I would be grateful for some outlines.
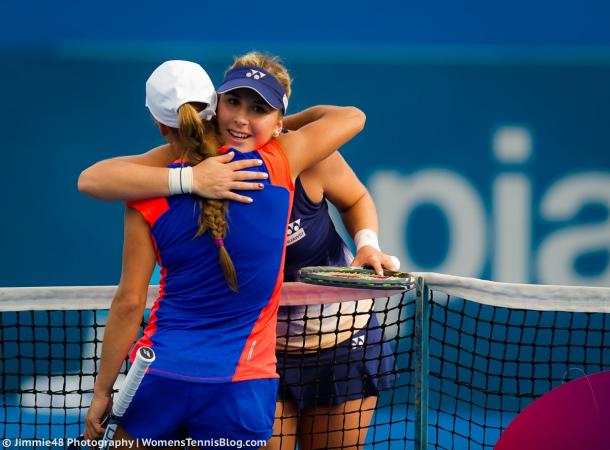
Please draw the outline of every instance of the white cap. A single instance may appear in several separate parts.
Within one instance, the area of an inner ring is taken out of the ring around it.
[[[155,69],[146,82],[146,105],[155,119],[164,125],[174,128],[179,128],[178,109],[184,104],[190,102],[198,102],[207,104],[207,107],[199,113],[205,120],[209,120],[215,115],[217,96],[212,81],[204,69],[198,64],[192,62],[179,60],[174,60],[165,62]]]

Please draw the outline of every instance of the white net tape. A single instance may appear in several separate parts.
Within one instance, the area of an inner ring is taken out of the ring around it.
[[[116,286],[56,286],[54,287],[22,287],[0,288],[0,311],[60,310],[83,310],[108,309],[116,290]],[[401,291],[319,286],[297,282],[285,282],[282,287],[280,297],[282,305],[302,305],[332,303],[367,299],[372,298],[384,298],[399,294]],[[159,294],[159,286],[151,285],[148,290],[147,305],[150,309]]]
[[[505,283],[434,273],[411,273],[416,277],[422,277],[430,289],[443,292],[455,297],[466,299],[493,306],[517,309],[523,309],[545,311],[594,312],[610,313],[610,288],[600,287],[566,286]]]
[[[505,283],[427,272],[413,272],[414,277],[421,277],[431,290],[443,292],[452,296],[475,301],[487,305],[519,309],[579,312],[610,312],[610,288],[600,287],[545,285]],[[109,308],[117,286],[71,286],[60,287],[0,288],[0,311],[50,310],[105,309]],[[319,286],[296,282],[288,282],[283,284],[280,296],[282,305],[300,305],[330,303],[358,300],[370,298],[385,298],[401,293],[397,291]],[[150,308],[159,294],[159,286],[149,286],[147,304]]]

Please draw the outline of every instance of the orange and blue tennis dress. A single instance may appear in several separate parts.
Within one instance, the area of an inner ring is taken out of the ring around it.
[[[139,211],[148,223],[161,272],[160,293],[152,309],[144,335],[137,343],[134,351],[141,346],[151,346],[157,356],[121,424],[134,438],[174,438],[185,435],[198,439],[229,438],[267,439],[271,433],[277,388],[275,349],[276,343],[276,323],[283,272],[286,231],[294,190],[287,158],[277,141],[273,140],[253,152],[242,153],[236,150],[234,160],[261,158],[263,165],[252,169],[269,173],[264,190],[252,192],[253,204],[230,202],[226,215],[227,231],[224,244],[235,266],[239,289],[236,294],[229,288],[219,264],[219,251],[209,231],[194,239],[199,226],[199,196],[180,195],[129,202],[129,206]],[[177,415],[183,419],[171,419],[176,424],[166,425],[167,417]],[[159,420],[152,420],[156,408],[160,409]],[[180,167],[180,162],[169,167]]]

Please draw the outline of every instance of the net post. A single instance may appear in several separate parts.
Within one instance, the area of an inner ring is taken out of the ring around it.
[[[429,317],[430,313],[429,294],[429,290],[422,276],[418,276],[416,286],[415,338],[415,397],[414,401],[415,407],[415,450],[428,450],[428,374],[429,368],[428,364],[429,350]]]

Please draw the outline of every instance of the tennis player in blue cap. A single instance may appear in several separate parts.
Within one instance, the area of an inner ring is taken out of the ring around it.
[[[137,334],[155,261],[161,266],[161,288],[144,334],[132,349],[132,355],[141,345],[155,349],[156,357],[120,423],[114,438],[141,445],[148,439],[153,447],[162,442],[180,442],[187,437],[195,440],[198,448],[242,448],[254,445],[258,447],[271,436],[278,385],[275,360],[276,335],[275,328],[282,278],[287,226],[296,177],[303,170],[327,156],[364,128],[364,113],[353,107],[319,107],[301,113],[308,125],[289,135],[281,135],[283,113],[287,105],[280,81],[245,76],[252,89],[236,92],[239,101],[221,97],[217,108],[222,117],[214,121],[216,96],[207,75],[199,65],[185,61],[168,61],[155,70],[147,82],[147,106],[166,140],[168,189],[170,195],[129,202],[126,210],[123,272],[106,324],[100,367],[86,421],[85,439],[97,439],[103,431],[102,419],[110,407],[112,389],[122,363]],[[242,150],[234,149],[235,159],[255,159],[261,162],[256,169],[268,173],[264,189],[254,192],[252,205],[205,199],[192,194],[192,166],[230,148],[226,145],[218,149],[218,139],[225,144],[244,141],[256,143]],[[269,71],[265,77],[275,78]]]
[[[278,371],[282,377],[274,435],[269,448],[294,448],[297,438],[304,449],[331,446],[350,448],[364,443],[379,391],[392,385],[394,360],[388,344],[384,340],[370,300],[312,307],[280,307],[278,329]],[[333,154],[301,174],[295,181],[294,201],[287,232],[285,280],[294,281],[299,267],[314,265],[369,265],[380,271],[382,267],[398,269],[398,261],[380,251],[377,236],[378,223],[375,206],[368,192],[339,153]],[[243,109],[246,101],[253,108],[248,114],[255,115],[257,107],[273,107],[285,111],[290,93],[290,79],[286,71],[277,70],[277,59],[255,52],[237,58],[218,89],[220,96],[217,119],[222,142],[238,149],[258,148],[257,125],[243,118],[236,121],[231,111]],[[168,174],[161,168],[168,162],[167,147],[160,147],[146,154],[103,161],[84,171],[78,184],[82,191],[97,198],[108,200],[143,198],[168,193]],[[194,167],[189,187],[197,194],[214,198],[218,196],[246,202],[250,198],[230,190],[243,189],[259,190],[262,186],[242,176],[261,173],[241,170],[240,161],[230,162],[222,156],[208,159]],[[329,215],[327,199],[338,208],[349,232],[355,238],[357,250],[355,258],[336,230]],[[304,128],[316,115],[302,114],[283,117],[283,127],[294,130]],[[258,97],[266,100],[257,106],[249,99]],[[277,79],[284,89],[279,90],[273,79]]]

